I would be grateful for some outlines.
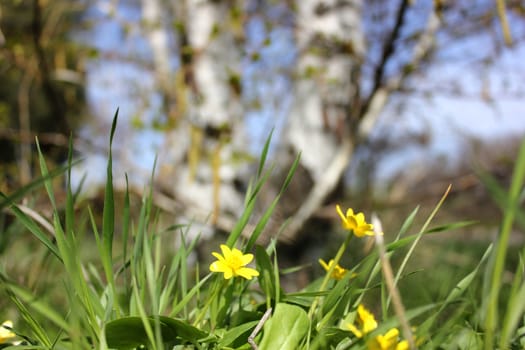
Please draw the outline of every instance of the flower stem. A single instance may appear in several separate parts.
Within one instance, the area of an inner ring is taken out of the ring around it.
[[[343,243],[340,247],[334,259],[333,264],[330,265],[319,289],[320,293],[324,292],[327,286],[333,272],[335,268],[339,263],[343,255],[347,248],[350,241],[353,236],[353,231],[349,231],[348,235]],[[320,301],[321,296],[317,296],[310,307],[308,315],[311,320],[315,312]]]
[[[220,291],[224,289],[228,280],[224,280],[222,281],[214,284],[214,286],[210,296],[193,323],[194,326],[197,326],[202,320],[206,314],[212,303],[213,302],[217,302],[217,295],[218,297]]]

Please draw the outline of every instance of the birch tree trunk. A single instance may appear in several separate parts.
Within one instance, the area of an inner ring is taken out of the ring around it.
[[[235,189],[235,182],[242,164],[235,161],[235,156],[244,146],[241,120],[242,108],[240,100],[240,71],[241,57],[239,47],[242,35],[235,27],[240,19],[234,15],[240,12],[235,1],[184,0],[171,3],[177,20],[180,61],[179,71],[175,78],[176,100],[178,107],[176,127],[169,135],[169,140],[166,145],[164,159],[170,160],[169,172],[162,175],[163,188],[169,187],[177,201],[182,202],[185,216],[204,221],[212,212],[211,221],[218,226],[227,227],[232,225],[220,223],[229,215],[232,220],[239,215],[243,207],[243,194]]]
[[[306,221],[322,204],[327,195],[335,188],[351,158],[354,141],[351,137],[352,122],[359,107],[359,84],[360,68],[365,51],[365,41],[361,23],[361,14],[362,4],[360,0],[332,0],[328,1],[308,0],[296,0],[298,24],[296,40],[299,51],[295,92],[295,100],[289,120],[288,137],[289,146],[297,152],[301,152],[301,164],[308,171],[314,184],[284,233],[282,238],[293,240]]]
[[[173,72],[170,66],[170,60],[171,54],[168,41],[169,37],[163,16],[163,6],[160,0],[141,0],[143,24],[145,33],[151,48],[153,59],[155,74],[155,79],[161,91],[166,99],[171,89],[170,83]]]

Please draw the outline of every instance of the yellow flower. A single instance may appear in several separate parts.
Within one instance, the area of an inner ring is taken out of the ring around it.
[[[353,333],[356,337],[361,338],[366,334],[376,329],[377,327],[377,322],[375,319],[374,315],[361,304],[357,307],[357,327],[353,324],[347,324],[348,329]]]
[[[253,277],[259,275],[259,272],[254,269],[245,266],[253,260],[253,254],[244,254],[239,250],[235,248],[231,249],[224,244],[220,246],[222,253],[222,255],[216,252],[212,252],[212,255],[218,259],[210,265],[210,271],[224,273],[224,278],[229,279],[236,276],[240,276],[249,280]]]
[[[331,277],[337,280],[341,280],[345,275],[347,272],[347,270],[339,265],[338,263],[334,268],[331,274]],[[323,259],[319,259],[319,262],[323,268],[328,272],[334,263],[334,261],[332,258],[327,264]]]
[[[372,339],[367,343],[368,350],[409,350],[409,345],[407,340],[399,341],[399,332],[397,328],[391,328],[387,333],[383,335],[379,335]]]
[[[335,206],[337,211],[342,220],[343,229],[352,230],[355,236],[360,237],[367,236],[374,236],[373,225],[366,222],[364,214],[361,212],[354,214],[353,209],[349,208],[345,216],[339,205]]]
[[[13,325],[12,321],[8,320],[2,323],[0,327],[0,344],[1,344],[5,343],[8,339],[13,338],[17,335],[11,331]]]

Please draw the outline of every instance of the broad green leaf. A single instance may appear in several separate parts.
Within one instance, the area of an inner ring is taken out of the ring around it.
[[[107,323],[105,327],[105,334],[107,343],[110,348],[121,349],[132,349],[141,346],[147,346],[150,342],[141,317],[124,317]],[[178,340],[181,342],[189,342],[194,343],[208,335],[208,334],[194,327],[183,321],[167,317],[160,316],[159,319],[161,335],[164,342],[174,342]],[[150,324],[153,328],[155,322],[154,317],[149,317]]]
[[[263,247],[257,245],[255,254],[257,270],[259,271],[260,275],[258,279],[262,289],[265,294],[267,299],[274,300],[279,300],[282,293],[279,289],[275,284],[276,277],[274,271],[270,258]]]
[[[221,339],[218,343],[219,347],[228,347],[226,346],[237,347],[246,344],[252,330],[257,324],[260,321],[252,321],[240,325],[229,330],[223,335]]]
[[[261,342],[259,346],[259,350],[273,350],[277,349],[284,350],[297,350],[300,344],[303,340],[309,329],[309,320],[305,311],[300,307],[283,303],[276,304],[274,315],[266,322],[264,329],[264,334]]]

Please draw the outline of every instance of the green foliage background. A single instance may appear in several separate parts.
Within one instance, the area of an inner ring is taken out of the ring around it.
[[[316,278],[302,290],[290,292],[281,287],[283,271],[280,267],[274,239],[265,247],[255,244],[273,210],[272,206],[259,220],[250,236],[244,239],[241,234],[253,212],[254,204],[270,171],[265,165],[270,139],[262,153],[258,172],[247,194],[245,210],[234,229],[224,241],[230,246],[239,246],[244,251],[254,251],[259,278],[251,281],[241,279],[223,280],[222,275],[209,273],[206,265],[188,264],[188,259],[200,239],[185,240],[186,226],[160,227],[150,191],[142,198],[139,215],[131,215],[131,198],[128,193],[122,199],[122,211],[116,211],[112,180],[112,158],[110,153],[101,224],[96,219],[92,207],[77,204],[77,196],[68,185],[65,202],[59,205],[53,191],[53,178],[64,175],[68,178],[74,163],[70,152],[68,165],[62,169],[50,170],[39,148],[39,164],[42,176],[17,192],[2,196],[1,205],[8,217],[16,218],[8,226],[2,259],[1,284],[3,288],[2,308],[15,322],[18,344],[13,346],[28,349],[128,349],[144,347],[154,349],[251,349],[254,343],[261,349],[368,349],[367,341],[393,327],[402,327],[405,319],[414,327],[417,346],[423,349],[491,349],[495,346],[516,349],[523,347],[525,298],[525,281],[523,277],[523,248],[509,250],[509,236],[516,221],[521,226],[521,199],[525,182],[525,141],[521,147],[509,189],[505,189],[486,174],[480,174],[502,208],[503,217],[498,238],[493,245],[486,245],[474,268],[463,267],[461,279],[442,275],[442,266],[423,266],[419,272],[413,265],[420,263],[413,258],[423,239],[474,224],[469,220],[432,227],[432,221],[443,205],[446,195],[441,199],[419,229],[413,225],[418,214],[417,208],[407,217],[392,241],[385,243],[386,256],[373,249],[353,265],[342,280],[332,280],[328,270],[324,277]],[[355,307],[364,302],[376,315],[380,325],[364,339],[357,339],[344,324],[356,322]],[[51,220],[19,202],[22,196],[29,197],[40,186],[44,186],[53,210]],[[406,308],[401,314],[395,309],[384,258],[393,262],[394,274],[390,281],[398,285]],[[335,259],[337,264],[357,239],[348,231]],[[431,285],[416,278],[429,274],[442,283]],[[276,199],[283,195],[295,170],[293,166]],[[177,249],[166,249],[175,236],[182,238]],[[517,255],[519,263],[513,267],[505,264]],[[110,147],[116,130],[117,112],[111,132]],[[410,289],[422,290],[423,299]],[[115,236],[117,225],[122,230]],[[252,334],[257,325],[262,329]]]

